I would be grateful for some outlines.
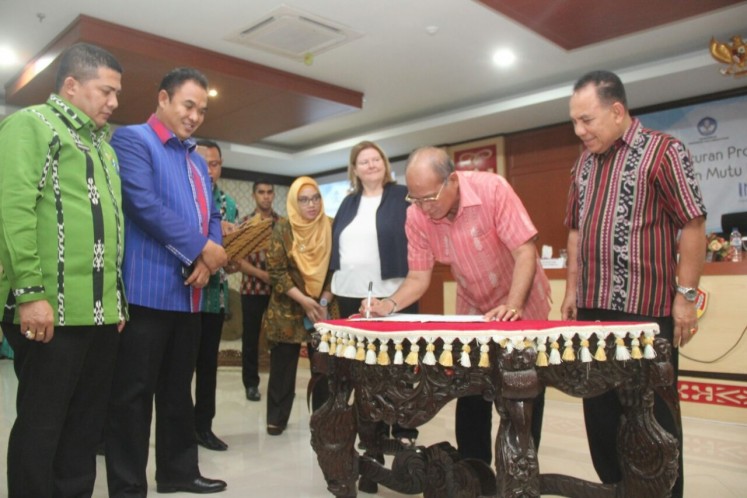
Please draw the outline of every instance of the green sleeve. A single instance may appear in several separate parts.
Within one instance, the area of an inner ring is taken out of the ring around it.
[[[42,195],[39,188],[45,171],[45,164],[59,152],[59,141],[48,126],[33,112],[25,110],[17,112],[0,123],[0,260],[13,290],[25,290],[17,298],[17,302],[27,302],[42,299],[44,292],[40,260],[37,250],[37,204]]]

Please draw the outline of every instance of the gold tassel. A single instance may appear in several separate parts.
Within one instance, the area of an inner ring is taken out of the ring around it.
[[[638,360],[642,359],[643,356],[641,350],[639,346],[639,341],[636,337],[631,340],[631,358],[634,359]]]
[[[329,333],[325,332],[321,335],[320,340],[320,342],[318,347],[318,351],[321,353],[329,353],[330,349],[329,348],[329,343],[327,342],[329,338]]]
[[[411,344],[410,351],[405,359],[405,363],[412,366],[418,366],[418,358],[419,346],[416,344]]]
[[[482,344],[480,347],[480,357],[478,367],[483,368],[489,368],[490,366],[489,357],[488,352],[489,354],[489,346],[486,344]]]
[[[442,353],[439,358],[438,363],[445,367],[452,367],[453,365],[452,348],[452,344],[444,344]]]
[[[337,352],[336,345],[337,341],[336,334],[332,333],[331,333],[328,340],[329,344],[329,353],[327,353],[331,356],[335,356]]]
[[[573,348],[572,340],[568,339],[565,342],[564,353],[563,351],[562,360],[568,362],[575,362],[575,354]]]
[[[365,353],[364,342],[362,341],[358,341],[357,344],[357,349],[355,359],[358,361],[364,361],[365,359]]]
[[[390,364],[390,361],[388,353],[388,346],[386,343],[382,343],[379,350],[378,359],[378,364],[381,365],[386,366]]]
[[[604,338],[598,338],[597,347],[594,357],[596,361],[604,362],[607,361],[607,357],[605,349],[606,343]]]
[[[536,366],[543,367],[548,367],[548,357],[546,353],[546,346],[543,342],[537,346],[537,352]]]

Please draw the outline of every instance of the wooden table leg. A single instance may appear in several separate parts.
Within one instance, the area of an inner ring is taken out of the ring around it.
[[[327,363],[319,368],[327,372],[329,381],[329,397],[326,403],[312,414],[310,421],[311,437],[311,444],[328,485],[328,489],[335,497],[351,498],[357,496],[357,483],[359,472],[358,454],[354,447],[357,431],[356,416],[353,407],[348,404],[352,391],[349,367],[347,362],[328,361],[327,355],[317,354],[318,360]]]
[[[540,497],[539,465],[531,430],[533,400],[540,392],[539,379],[533,366],[536,353],[532,350],[525,350],[501,353],[500,365],[501,397],[495,401],[501,420],[499,430],[496,438],[495,449],[496,473],[498,496]]]

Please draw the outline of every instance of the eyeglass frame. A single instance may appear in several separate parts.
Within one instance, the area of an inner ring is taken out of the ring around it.
[[[415,198],[411,197],[410,193],[408,192],[405,197],[406,202],[417,205],[421,206],[425,203],[432,203],[438,201],[442,193],[444,188],[449,181],[448,175],[435,195],[426,196],[421,198]]]
[[[320,193],[316,193],[310,197],[298,197],[297,200],[299,206],[305,206],[313,204],[317,204],[321,203],[322,197]]]

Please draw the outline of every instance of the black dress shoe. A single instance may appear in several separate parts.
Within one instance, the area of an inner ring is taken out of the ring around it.
[[[220,480],[207,478],[202,476],[199,476],[190,481],[175,483],[157,483],[157,493],[168,493],[183,492],[201,494],[215,493],[225,490],[227,486],[227,482]]]
[[[208,449],[216,451],[224,451],[228,449],[228,445],[217,437],[211,430],[206,431],[196,432],[197,443],[202,446]]]
[[[260,401],[261,399],[261,395],[257,387],[253,386],[246,388],[246,399],[252,401]]]
[[[267,432],[269,435],[276,436],[281,435],[284,431],[285,427],[283,427],[272,425],[268,425],[267,428]]]

